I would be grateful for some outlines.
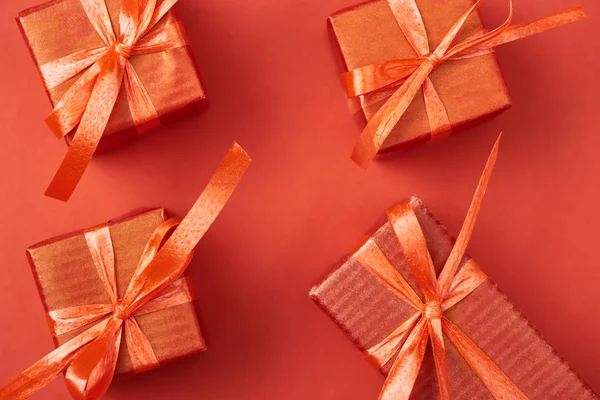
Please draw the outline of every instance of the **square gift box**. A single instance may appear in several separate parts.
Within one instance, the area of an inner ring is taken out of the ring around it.
[[[47,240],[28,248],[27,253],[46,313],[71,307],[100,304],[110,304],[111,300],[95,266],[83,231]],[[178,305],[135,317],[136,321],[148,339],[158,361],[162,365],[170,361],[195,354],[207,350],[193,301]],[[147,243],[156,228],[167,219],[166,210],[156,209],[116,221],[108,224],[113,247],[116,279],[119,299],[123,296],[139,263]],[[134,368],[124,339],[120,348],[115,374],[116,377],[134,374]],[[54,336],[56,348],[93,326],[93,323],[73,331]],[[192,297],[187,278],[182,277],[171,286],[179,286]],[[52,330],[53,323],[49,320],[49,324]]]
[[[558,400],[568,399],[591,400],[597,398],[591,390],[557,354],[541,335],[488,277],[469,295],[446,310],[443,315],[466,334],[529,399]],[[362,264],[354,254],[321,283],[312,288],[311,297],[347,334],[359,349],[365,352],[381,343],[406,322],[415,311],[408,303],[397,296]],[[494,398],[446,335],[444,342],[452,398],[463,400]],[[407,204],[414,212],[424,236],[435,270],[438,276],[456,242],[432,215],[420,200],[413,198]],[[410,271],[392,225],[388,221],[370,238],[423,301],[423,295]],[[440,399],[436,367],[429,343],[411,395],[412,399]],[[468,266],[480,270],[475,261],[465,254],[458,271]],[[381,367],[381,372],[387,376],[397,355]]]
[[[39,71],[46,64],[83,50],[103,46],[103,42],[91,23],[79,0],[53,0],[17,14],[17,21]],[[207,97],[188,45],[149,54],[132,55],[129,59],[159,116],[161,122],[166,122],[176,119],[189,112],[194,112],[205,104]],[[121,87],[115,106],[98,147],[98,152],[131,140],[139,136],[128,104],[124,87]],[[83,74],[81,73],[56,87],[48,88],[44,82],[44,87],[53,107],[57,105],[63,96]],[[177,24],[180,34],[185,36],[176,9],[172,8],[152,29],[149,34],[169,24]],[[118,33],[120,0],[105,0],[114,31]],[[74,131],[65,136],[68,143],[72,142]]]
[[[511,98],[496,58],[493,52],[475,57],[446,62],[436,68],[429,77],[446,109],[453,132],[496,116],[511,106]],[[329,26],[341,55],[345,71],[392,60],[409,59],[418,57],[399,25],[387,0],[373,0],[340,11],[329,17]],[[422,17],[431,50],[436,49],[450,28],[473,4],[473,0],[415,0]],[[381,146],[380,152],[385,152],[405,145],[426,142],[431,138],[431,130],[422,93],[417,95],[406,112]],[[381,95],[358,97],[362,125],[373,118],[392,93]],[[466,22],[454,42],[459,43],[480,33],[484,28],[479,15],[476,11]]]

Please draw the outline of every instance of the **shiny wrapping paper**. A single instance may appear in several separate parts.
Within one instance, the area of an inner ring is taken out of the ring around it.
[[[446,109],[453,132],[498,115],[511,106],[510,96],[495,56],[491,53],[470,58],[447,62],[439,66],[430,77]],[[390,60],[415,58],[416,54],[398,24],[386,0],[374,0],[341,11],[329,17],[329,25],[341,54],[345,71]],[[416,0],[422,16],[431,49],[435,49],[452,26],[474,2],[470,0],[440,1],[436,0]],[[405,145],[426,142],[431,138],[431,131],[422,94],[418,94],[398,124],[383,143],[380,152],[385,152]],[[456,38],[457,43],[470,38],[484,29],[478,13],[474,13],[468,20]],[[373,117],[385,102],[386,98],[377,101],[358,99],[362,125]]]
[[[30,247],[27,251],[30,262],[46,312],[82,305],[110,303],[110,298],[98,275],[83,233],[79,232],[46,241]],[[204,351],[206,347],[197,317],[194,304],[191,302],[136,317],[137,322],[148,338],[157,358],[161,365],[173,360]],[[167,218],[165,209],[156,209],[133,216],[109,224],[115,255],[116,276],[119,296],[123,296],[149,239],[153,232]],[[124,340],[120,348],[115,377],[135,374]],[[57,347],[89,328],[88,326],[69,333],[64,334],[54,338]],[[186,278],[179,278],[184,280],[187,286]]]
[[[84,49],[103,45],[102,40],[92,26],[79,0],[54,0],[22,12],[17,16],[17,20],[37,67]],[[203,107],[206,101],[206,95],[189,48],[187,46],[156,53],[132,56],[130,61],[137,72],[159,115],[161,122],[167,122],[191,111],[195,112]],[[124,87],[121,87],[117,101],[98,149],[100,151],[130,141],[138,136],[127,101]],[[60,85],[46,91],[51,102],[54,107],[81,74]],[[118,31],[120,0],[105,0],[114,29]],[[168,23],[180,20],[176,12],[173,8],[152,30],[156,30]],[[66,137],[68,143],[72,140],[74,132]]]
[[[489,356],[528,398],[544,400],[585,400],[598,398],[568,366],[489,278],[471,294],[443,314],[454,323]],[[360,350],[365,351],[378,344],[413,314],[414,309],[398,297],[365,268],[355,257],[351,257],[321,283],[312,289],[311,297],[347,334]],[[468,400],[494,398],[446,337],[445,343],[452,398]],[[438,223],[420,200],[413,198],[409,203],[416,215],[426,240],[437,273],[439,274],[455,242],[442,225]],[[389,222],[376,231],[372,238],[420,297],[422,295],[409,270],[392,227]],[[440,395],[434,360],[429,343],[416,383],[410,397],[415,399],[439,399]],[[381,369],[382,373],[388,375],[393,359]],[[471,259],[465,255],[461,268]]]

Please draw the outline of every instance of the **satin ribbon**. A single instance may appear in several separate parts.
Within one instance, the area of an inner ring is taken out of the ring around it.
[[[343,74],[348,97],[360,97],[364,106],[386,99],[385,103],[367,124],[360,136],[353,150],[352,159],[364,169],[368,167],[393,129],[400,120],[422,87],[432,139],[442,138],[449,134],[451,127],[446,109],[429,77],[434,70],[447,61],[468,58],[490,53],[497,46],[520,39],[586,18],[586,12],[579,6],[524,24],[511,26],[513,11],[512,0],[507,0],[509,7],[509,14],[505,22],[492,31],[480,34],[452,47],[453,42],[468,18],[478,10],[484,0],[478,0],[452,27],[435,50],[431,53],[424,24],[415,0],[387,0],[395,18],[411,46],[417,54],[416,58],[387,61],[358,68]]]
[[[148,340],[135,321],[135,316],[145,314],[187,302],[191,299],[189,294],[180,278],[188,266],[193,254],[193,250],[225,205],[243,176],[251,161],[249,155],[235,142],[204,191],[182,222],[170,220],[160,225],[151,237],[138,266],[122,299],[117,299],[116,282],[114,271],[114,258],[109,230],[105,227],[85,234],[94,263],[111,300],[111,304],[84,306],[52,312],[50,316],[55,335],[83,327],[91,323],[96,324],[62,345],[9,382],[0,389],[0,399],[23,399],[32,395],[52,381],[57,375],[64,371],[69,391],[75,399],[97,399],[105,393],[113,378],[123,334],[136,372],[158,365],[158,361]],[[164,241],[168,233],[175,228],[172,235]]]
[[[396,400],[409,399],[423,360],[427,343],[431,340],[441,399],[449,400],[451,395],[444,339],[444,333],[496,400],[523,400],[527,398],[521,391],[480,348],[463,333],[461,329],[444,316],[445,312],[468,296],[487,280],[487,276],[473,260],[468,260],[459,271],[498,154],[499,138],[490,155],[459,236],[438,278],[424,236],[414,211],[407,202],[388,210],[388,217],[411,272],[424,297],[424,303],[371,238],[355,255],[362,265],[392,292],[415,309],[415,313],[385,339],[365,352],[366,356],[381,368],[396,357],[380,395],[380,400]]]
[[[187,45],[181,22],[170,23],[153,30],[155,26],[178,0],[121,0],[119,20],[119,33],[115,35],[104,0],[79,0],[90,22],[104,43],[104,46],[82,50],[43,65],[39,68],[48,91],[81,73],[79,78],[64,95],[46,120],[47,124],[57,137],[62,138],[77,127],[74,137],[64,159],[45,194],[56,199],[67,201],[82,177],[102,137],[117,99],[120,88],[124,86],[129,107],[134,124],[139,132],[159,123],[159,116],[146,89],[129,60],[130,56],[154,53],[182,47]]]

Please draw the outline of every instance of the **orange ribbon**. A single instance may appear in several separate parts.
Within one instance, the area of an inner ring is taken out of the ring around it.
[[[452,43],[469,17],[476,12],[484,0],[479,0],[455,23],[435,50],[431,53],[424,24],[415,0],[387,0],[393,13],[405,36],[418,56],[412,59],[392,60],[355,69],[343,74],[348,97],[361,97],[363,104],[370,104],[383,98],[388,99],[363,130],[353,151],[352,159],[365,170],[372,161],[393,129],[397,124],[422,87],[431,133],[431,139],[443,137],[450,133],[451,127],[445,107],[429,77],[436,68],[447,61],[473,57],[492,52],[494,47],[539,33],[586,18],[586,12],[579,6],[525,24],[510,26],[513,14],[512,0],[508,0],[509,14],[505,22],[492,31],[478,35],[452,47]]]
[[[48,384],[61,372],[66,371],[67,387],[75,399],[97,399],[105,393],[113,378],[123,332],[134,367],[137,372],[159,365],[148,340],[135,320],[135,316],[145,314],[191,301],[191,297],[184,281],[180,278],[188,266],[193,254],[193,250],[225,205],[243,176],[251,161],[249,155],[235,142],[204,191],[182,222],[169,220],[159,226],[152,236],[123,298],[117,299],[114,259],[110,234],[106,227],[86,233],[86,239],[95,265],[103,283],[111,298],[112,304],[84,306],[50,312],[51,323],[55,335],[74,330],[98,321],[95,325],[64,344],[26,370],[0,389],[0,398],[23,399],[30,396]],[[161,245],[168,233],[176,227],[171,236]]]
[[[441,398],[447,400],[451,398],[447,364],[443,334],[447,336],[478,377],[497,400],[523,400],[527,398],[487,355],[454,324],[444,316],[444,312],[464,299],[488,279],[474,260],[468,260],[459,271],[498,154],[499,138],[492,151],[478,186],[460,234],[438,278],[424,236],[414,211],[407,203],[401,204],[388,211],[388,216],[413,277],[424,296],[424,303],[405,279],[391,263],[371,238],[354,256],[393,293],[413,307],[417,312],[380,343],[365,352],[366,356],[382,368],[397,355],[379,398],[385,400],[409,399],[422,363],[428,340],[431,339]]]
[[[53,88],[82,73],[78,79],[56,105],[46,122],[57,137],[62,138],[77,127],[76,132],[63,161],[45,194],[56,199],[67,201],[82,177],[101,139],[115,104],[122,84],[124,85],[132,118],[138,133],[157,123],[159,116],[147,91],[129,60],[131,56],[165,51],[187,45],[182,24],[178,22],[166,24],[158,29],[151,30],[174,5],[178,0],[164,0],[157,5],[157,0],[121,0],[119,23],[119,34],[115,35],[104,0],[79,0],[90,21],[104,43],[102,47],[85,49],[41,66],[40,70],[47,89]]]

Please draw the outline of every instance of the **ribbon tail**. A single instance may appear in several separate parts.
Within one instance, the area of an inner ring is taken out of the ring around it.
[[[122,302],[135,310],[152,299],[153,295],[167,287],[182,275],[190,261],[190,257],[195,247],[221,212],[241,180],[250,164],[251,160],[247,153],[235,142],[223,160],[204,191],[178,227],[157,254],[138,281],[140,285],[134,285],[129,288]]]
[[[140,373],[159,366],[159,362],[155,354],[150,342],[147,337],[142,331],[135,318],[130,318],[125,321],[124,326],[125,335],[127,347],[135,372]]]
[[[424,356],[428,339],[427,320],[422,317],[413,330],[404,344],[395,361],[384,384],[379,400],[408,400],[418,375]]]
[[[477,376],[487,388],[494,398],[498,400],[528,400],[527,396],[510,380],[494,362],[453,323],[447,319],[443,317],[442,322],[443,331],[453,344]]]
[[[366,127],[361,134],[355,147],[352,154],[352,158],[361,168],[366,169],[372,161],[393,129],[407,110],[425,81],[433,70],[433,66],[427,62],[423,62],[420,66],[391,97],[368,123]]]
[[[440,319],[432,319],[428,321],[429,335],[431,339],[434,358],[439,386],[440,396],[440,400],[450,400],[451,398],[447,361],[441,321]]]
[[[104,69],[99,75],[74,138],[63,161],[44,195],[67,202],[83,175],[99,143],[107,124],[115,104],[121,84],[123,73],[123,69],[115,55],[102,60]]]
[[[482,43],[456,54],[452,59],[457,59],[484,54],[495,47],[534,35],[588,18],[587,14],[582,7],[574,7],[527,23],[519,24],[508,27],[505,31],[496,37],[486,42]]]
[[[24,399],[34,394],[47,385],[58,375],[65,370],[79,351],[100,335],[107,322],[102,322],[81,334],[59,347],[42,359],[0,388],[0,398],[5,399],[19,400]]]
[[[160,125],[158,113],[145,87],[130,62],[126,62],[125,66],[124,81],[130,112],[137,131],[141,133],[156,126]]]
[[[456,272],[462,260],[473,231],[481,206],[484,197],[497,159],[501,136],[501,133],[494,145],[494,146],[484,169],[462,228],[455,244],[440,274],[438,281],[439,297],[444,299],[456,274]]]

